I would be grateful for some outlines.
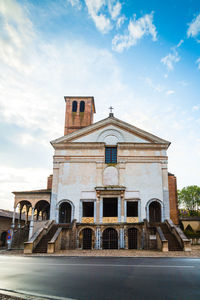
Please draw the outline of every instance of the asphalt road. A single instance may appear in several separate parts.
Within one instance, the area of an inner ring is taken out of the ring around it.
[[[126,258],[78,257],[22,257],[0,256],[0,288],[10,290],[23,291],[29,294],[48,296],[48,299],[75,299],[92,300],[145,299],[163,299],[200,299],[200,259],[174,258]]]

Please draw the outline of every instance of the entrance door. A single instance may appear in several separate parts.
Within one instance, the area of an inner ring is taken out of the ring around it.
[[[161,206],[157,201],[153,201],[149,206],[149,222],[152,223],[157,222],[161,222]]]
[[[118,249],[118,235],[116,230],[112,228],[108,228],[104,230],[103,235],[103,249]]]
[[[128,230],[128,249],[137,249],[137,245],[138,231],[136,228],[131,228],[129,229]]]
[[[69,203],[65,202],[61,204],[59,208],[59,223],[70,223],[71,221],[71,205]]]
[[[83,236],[83,249],[92,249],[92,230],[90,228],[86,228],[82,230]]]
[[[6,242],[7,232],[3,232],[1,235],[1,246],[4,247],[6,246]]]

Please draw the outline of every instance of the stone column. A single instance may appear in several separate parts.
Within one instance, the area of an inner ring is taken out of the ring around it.
[[[82,220],[82,215],[83,209],[83,205],[82,201],[80,201],[79,208],[79,221],[81,224]]]
[[[19,205],[19,210],[18,223],[18,228],[21,228],[21,216],[22,208],[20,203]]]
[[[124,221],[126,224],[127,220],[127,202],[128,201],[124,200]]]
[[[96,228],[96,236],[95,249],[100,249],[100,228],[98,225]]]
[[[121,193],[121,222],[124,222],[125,221],[124,206],[124,193]]]
[[[57,199],[58,191],[59,173],[59,169],[60,165],[58,161],[55,160],[53,164],[53,174],[52,189],[51,196],[50,215],[50,219],[53,220],[55,220],[58,224],[59,222],[59,215],[58,213],[59,207],[57,207]]]
[[[30,240],[33,234],[34,222],[34,214],[35,208],[32,208],[32,212],[30,224],[29,233],[29,240]]]
[[[103,215],[103,200],[104,199],[100,198],[100,218],[99,219],[100,223],[102,223]]]
[[[8,247],[8,249],[11,249],[12,242],[14,231],[15,225],[15,221],[16,207],[14,207],[13,215],[12,220],[11,227],[10,231],[11,239],[7,241]]]
[[[167,162],[166,162],[162,164],[162,176],[163,194],[163,208],[161,207],[162,217],[162,221],[163,223],[165,219],[170,219],[169,202],[169,196],[168,179],[168,175]]]
[[[118,200],[118,222],[121,222],[121,198],[119,195]]]
[[[96,223],[96,199],[94,202],[94,223]]]
[[[139,200],[138,203],[138,218],[139,222],[142,222],[141,215],[141,200]]]
[[[97,191],[96,209],[96,219],[97,225],[100,221],[100,195]]]
[[[14,209],[12,220],[11,228],[14,230],[15,224],[15,220],[16,206]]]
[[[120,243],[119,247],[120,249],[124,249],[124,228],[120,228]]]

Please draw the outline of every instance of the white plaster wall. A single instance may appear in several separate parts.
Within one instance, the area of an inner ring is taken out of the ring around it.
[[[121,135],[123,139],[121,142],[144,143],[150,143],[146,140],[141,138],[136,135],[130,133],[130,132],[123,130],[122,129],[118,127],[113,125],[109,125],[94,132],[79,138],[72,140],[75,142],[102,142],[104,141],[98,138],[106,131],[109,130],[118,131],[119,133],[119,135]]]
[[[120,185],[124,185],[126,187],[126,191],[138,191],[140,196],[141,202],[141,216],[142,220],[146,217],[146,213],[145,208],[147,203],[150,199],[155,198],[163,201],[163,195],[162,176],[161,163],[126,163],[126,167],[123,171],[123,176],[120,176],[120,181],[121,179]]]
[[[62,200],[65,199],[72,201],[75,207],[75,213],[74,218],[79,222],[79,216],[80,200],[82,196],[82,191],[94,191],[94,188],[97,184],[97,174],[96,163],[71,163],[67,162],[69,163],[64,163],[60,164],[59,177],[58,191],[57,198],[57,203]]]

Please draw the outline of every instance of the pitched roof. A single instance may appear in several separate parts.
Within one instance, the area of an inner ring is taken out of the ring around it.
[[[6,210],[2,209],[0,209],[0,217],[3,217],[12,219],[13,215],[13,211]],[[19,219],[19,213],[15,213],[15,219]],[[23,213],[21,216],[22,221],[23,220],[25,220],[25,216]]]
[[[56,146],[56,144],[62,143],[69,142],[82,136],[90,133],[108,125],[114,125],[123,129],[139,136],[151,142],[152,143],[165,144],[169,146],[170,142],[166,140],[160,138],[150,133],[132,125],[121,120],[117,118],[108,116],[110,117],[106,118],[90,125],[75,131],[52,141],[51,142],[52,146]]]

